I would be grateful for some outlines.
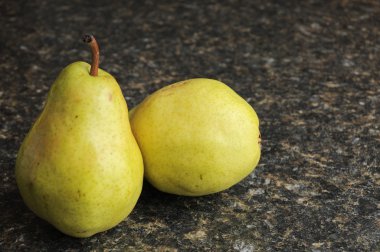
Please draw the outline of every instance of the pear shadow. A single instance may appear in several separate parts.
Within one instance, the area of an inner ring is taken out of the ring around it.
[[[3,231],[14,230],[14,234],[21,234],[27,235],[32,233],[36,234],[36,231],[43,229],[46,229],[47,233],[51,234],[52,229],[50,228],[48,223],[38,217],[30,210],[27,207],[24,203],[16,187],[11,190],[0,194],[0,201],[2,205],[2,211],[1,220]]]
[[[82,243],[80,239],[74,238],[66,235],[60,232],[47,222],[40,218],[26,207],[15,185],[10,191],[0,193],[0,208],[2,212],[0,220],[1,227],[0,230],[1,235],[0,238],[1,248],[7,251],[18,251],[24,249],[27,244],[29,249],[40,248],[48,249],[61,248],[65,248],[65,244],[70,245],[71,248],[78,248],[82,247]]]
[[[144,180],[142,192],[139,199],[144,205],[148,206],[152,204],[163,204],[167,205],[186,204],[194,202],[204,202],[202,201],[208,202],[211,200],[217,200],[221,197],[221,193],[217,193],[201,196],[184,196],[172,194],[160,191],[153,186],[145,179]]]
[[[208,195],[195,197],[191,196],[180,196],[159,191],[145,180],[144,179],[143,189],[137,204],[134,210],[135,213],[131,217],[146,221],[154,221],[158,219],[160,220],[172,222],[173,220],[188,219],[192,219],[196,220],[200,214],[207,214],[211,213],[223,203],[223,197],[222,193],[216,193]]]

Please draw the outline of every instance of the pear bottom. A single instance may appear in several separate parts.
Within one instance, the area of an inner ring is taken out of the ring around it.
[[[141,192],[141,186],[132,188],[127,185],[117,185],[116,183],[122,181],[114,181],[115,183],[111,183],[99,186],[99,183],[83,187],[79,184],[74,185],[70,182],[63,182],[59,185],[55,185],[56,190],[52,189],[53,185],[45,187],[46,184],[42,184],[37,181],[30,181],[26,183],[19,177],[18,182],[21,194],[26,204],[36,215],[50,223],[56,228],[67,235],[80,238],[84,238],[109,229],[115,226],[125,219],[131,212],[134,207]]]

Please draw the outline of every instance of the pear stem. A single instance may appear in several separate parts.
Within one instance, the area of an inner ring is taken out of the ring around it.
[[[83,40],[86,43],[91,47],[92,55],[92,60],[90,72],[90,75],[94,76],[98,76],[99,60],[99,49],[98,44],[94,36],[92,35],[86,35],[88,34],[84,35]]]

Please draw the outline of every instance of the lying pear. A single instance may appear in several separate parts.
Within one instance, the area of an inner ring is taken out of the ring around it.
[[[150,95],[130,113],[131,127],[143,155],[145,174],[146,179],[155,187],[164,192],[180,195],[193,196],[199,196],[215,193],[226,189],[234,185],[250,174],[257,165],[260,157],[260,143],[259,120],[255,111],[249,104],[225,84],[215,80],[199,78],[182,81],[165,87]]]
[[[88,237],[96,233],[112,228],[126,218],[133,209],[142,190],[143,172],[143,165],[141,153],[131,131],[128,115],[128,109],[120,88],[115,79],[108,73],[98,68],[99,54],[96,40],[91,36],[86,36],[86,42],[90,43],[93,53],[93,59],[92,66],[84,62],[75,62],[63,69],[51,88],[44,109],[23,142],[18,154],[16,165],[16,179],[21,194],[27,206],[40,217],[49,222],[65,234],[76,237]]]

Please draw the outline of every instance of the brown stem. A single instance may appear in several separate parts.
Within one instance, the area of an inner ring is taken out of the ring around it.
[[[94,76],[98,76],[99,60],[99,48],[96,40],[94,36],[92,35],[84,35],[83,40],[86,43],[91,47],[92,55],[92,60],[90,72],[90,75]]]

